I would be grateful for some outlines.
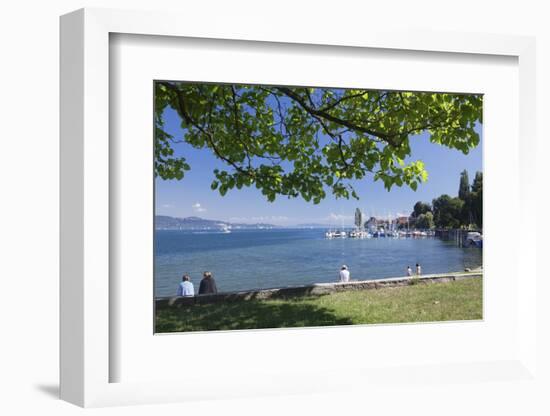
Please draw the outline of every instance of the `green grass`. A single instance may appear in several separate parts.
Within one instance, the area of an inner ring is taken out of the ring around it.
[[[295,327],[362,324],[415,322],[458,320],[473,320],[482,318],[482,278],[471,278],[463,280],[443,283],[420,283],[413,285],[370,290],[348,291],[325,295],[263,300],[249,300],[163,309],[156,312],[156,332],[174,332]]]

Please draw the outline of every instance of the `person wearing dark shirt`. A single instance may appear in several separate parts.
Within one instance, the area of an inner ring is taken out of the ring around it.
[[[203,277],[203,278],[200,283],[199,290],[199,295],[202,294],[212,294],[217,293],[217,288],[216,283],[213,277],[211,272],[204,272]]]

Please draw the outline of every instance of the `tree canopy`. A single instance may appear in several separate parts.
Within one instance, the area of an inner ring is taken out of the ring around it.
[[[173,150],[181,140],[198,149],[209,149],[227,168],[215,170],[210,187],[223,195],[230,189],[255,186],[272,202],[277,196],[298,197],[318,203],[330,192],[336,197],[360,197],[350,182],[371,175],[389,190],[394,186],[408,186],[415,190],[420,182],[427,180],[428,174],[421,160],[404,161],[411,156],[410,137],[423,132],[429,132],[431,142],[467,153],[480,142],[474,125],[481,121],[482,97],[478,95],[412,92],[374,91],[370,90],[247,85],[205,84],[157,81],[155,87],[155,175],[163,179],[182,179],[191,166]],[[163,115],[167,108],[172,108],[180,117],[184,137],[174,137],[165,130]]]
[[[476,172],[474,180],[471,187],[471,191],[466,202],[468,204],[472,218],[472,222],[481,228],[483,225],[483,172]]]
[[[419,215],[417,219],[415,224],[416,228],[423,229],[431,229],[435,227],[433,213],[430,211],[427,212]]]
[[[445,194],[433,200],[433,217],[436,226],[442,228],[459,228],[461,224],[461,214],[464,203],[464,201],[457,197],[451,197]]]
[[[354,224],[355,222],[356,227],[361,228],[363,225],[363,216],[362,211],[358,208],[356,208],[355,215],[355,219]]]
[[[421,201],[417,201],[419,202],[416,202],[413,208],[413,213],[412,211],[411,216],[414,218],[418,218],[420,215],[425,214],[432,211],[432,208],[430,204]]]
[[[445,194],[433,199],[432,204],[420,201],[416,202],[410,215],[410,220],[416,228],[425,229],[433,228],[435,226],[439,228],[470,228],[473,226],[482,228],[483,224],[483,209],[482,211],[483,199],[482,191],[483,183],[483,174],[479,171],[477,172],[471,186],[468,181],[468,172],[465,170],[460,173],[460,179],[458,197],[451,197]]]
[[[470,187],[469,178],[467,170],[464,170],[461,172],[460,179],[458,195],[459,198],[465,201],[468,197],[470,193]]]

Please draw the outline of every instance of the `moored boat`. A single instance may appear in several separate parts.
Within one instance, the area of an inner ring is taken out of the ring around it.
[[[465,238],[464,239],[463,246],[466,247],[471,247],[482,248],[483,244],[483,237],[481,233],[477,232],[468,232]]]
[[[325,237],[329,239],[338,238],[345,238],[347,237],[347,233],[343,230],[338,230],[334,231],[330,230],[325,233]]]

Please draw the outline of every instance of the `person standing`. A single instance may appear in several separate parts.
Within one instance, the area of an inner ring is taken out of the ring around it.
[[[411,277],[412,275],[412,270],[410,266],[407,266],[407,276]]]
[[[343,264],[339,273],[339,282],[349,282],[350,278],[350,273],[347,266]]]
[[[188,274],[184,274],[180,283],[177,290],[177,296],[194,296],[194,287],[192,283],[190,281],[190,277]]]
[[[416,266],[416,275],[419,276],[420,276],[422,272],[421,273],[421,268],[420,264],[417,263]]]
[[[217,288],[215,280],[213,277],[211,272],[204,272],[203,274],[203,278],[200,283],[199,290],[199,295],[204,294],[213,294],[217,293]]]

